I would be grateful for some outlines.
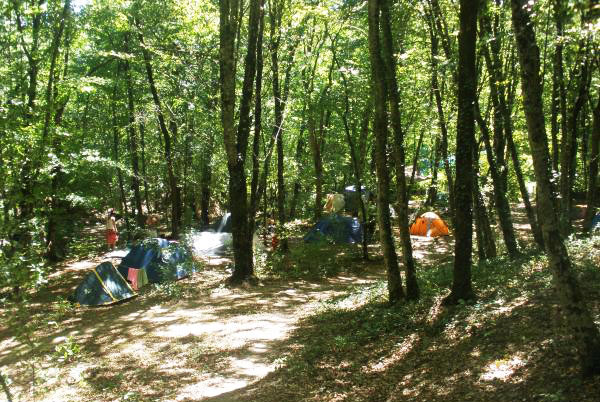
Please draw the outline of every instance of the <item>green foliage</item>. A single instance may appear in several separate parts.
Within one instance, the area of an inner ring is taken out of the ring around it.
[[[74,337],[70,335],[61,343],[55,346],[54,353],[53,355],[56,360],[63,363],[73,362],[81,358],[82,350],[80,345],[75,341]]]
[[[327,240],[323,240],[315,243],[304,243],[297,247],[292,247],[288,254],[277,251],[271,253],[259,252],[257,254],[256,270],[259,275],[273,276],[285,278],[304,278],[317,279],[334,276],[341,272],[345,267],[352,266],[352,261],[358,259],[360,254],[356,245],[333,245]]]

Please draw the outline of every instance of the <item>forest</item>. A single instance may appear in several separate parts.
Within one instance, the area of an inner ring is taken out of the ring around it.
[[[600,1],[589,0],[0,0],[0,264],[0,401],[597,401],[600,389]],[[107,299],[90,307],[83,301],[96,291]]]

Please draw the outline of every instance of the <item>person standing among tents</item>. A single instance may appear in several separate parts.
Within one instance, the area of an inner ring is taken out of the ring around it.
[[[106,222],[106,237],[107,243],[110,249],[114,250],[116,242],[118,241],[118,229],[117,229],[115,213],[113,208],[108,209],[108,214]]]

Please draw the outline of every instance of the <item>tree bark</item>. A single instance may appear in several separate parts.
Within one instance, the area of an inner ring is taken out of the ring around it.
[[[371,69],[372,91],[375,113],[373,128],[375,135],[376,169],[378,186],[377,198],[378,210],[377,208],[380,237],[387,274],[389,302],[393,304],[404,298],[404,293],[391,228],[389,210],[389,177],[386,154],[388,131],[387,127],[388,121],[386,102],[387,96],[387,91],[385,79],[385,67],[381,54],[382,48],[380,42],[380,0],[368,0],[368,38]]]
[[[264,20],[263,1],[261,0],[260,8],[258,34],[257,35],[257,45],[256,68],[254,116],[254,128],[252,154],[252,171],[250,191],[249,230],[249,235],[253,236],[256,224],[256,212],[258,209],[261,196],[259,192],[260,166],[259,158],[260,148],[260,142],[262,134],[262,79],[264,62],[263,61],[263,52]]]
[[[576,170],[575,159],[577,152],[577,126],[579,114],[584,104],[587,93],[588,81],[588,67],[587,46],[583,40],[580,43],[579,54],[576,61],[576,70],[573,76],[577,86],[574,96],[567,113],[567,130],[561,140],[560,163],[560,197],[561,212],[560,217],[562,234],[567,235],[571,233],[572,229],[571,219],[572,193]]]
[[[236,131],[234,125],[235,95],[235,62],[234,51],[235,33],[240,22],[235,16],[235,12],[238,8],[238,0],[222,0],[220,4],[220,48],[219,59],[220,63],[221,119],[224,132],[224,139],[229,175],[229,201],[231,212],[234,258],[235,264],[230,283],[235,285],[253,279],[254,275],[252,241],[249,231],[248,206],[245,165],[250,126],[250,111],[256,68],[256,64],[260,6],[260,0],[251,0],[248,27],[248,44],[244,64],[244,77],[242,87],[242,97],[240,102],[238,127]]]
[[[524,108],[527,124],[529,141],[532,152],[534,169],[538,185],[538,201],[544,240],[558,296],[569,327],[574,337],[583,375],[600,374],[600,334],[586,305],[577,280],[572,271],[571,261],[559,230],[559,220],[552,197],[552,189],[550,180],[548,142],[545,131],[541,86],[539,72],[540,68],[539,51],[537,47],[528,4],[523,0],[511,0],[512,21],[516,39],[521,69]]]
[[[596,214],[596,205],[598,198],[598,189],[597,189],[599,165],[600,153],[600,95],[593,112],[593,120],[592,135],[590,149],[590,159],[588,171],[588,177],[589,175],[586,200],[587,206],[583,225],[585,230],[589,231],[591,228],[592,221]]]
[[[132,166],[132,182],[131,184],[134,191],[134,200],[137,213],[136,216],[136,220],[137,226],[142,228],[145,226],[145,222],[142,207],[142,200],[140,188],[140,174],[139,167],[138,144],[137,135],[135,127],[135,110],[131,74],[129,62],[125,60],[125,71],[127,83],[127,94],[129,119],[128,132]]]
[[[394,136],[393,150],[396,168],[396,178],[398,213],[399,226],[406,277],[406,296],[408,300],[417,300],[419,296],[419,290],[416,275],[416,269],[412,251],[412,247],[409,229],[408,208],[408,197],[405,172],[404,132],[401,124],[400,101],[400,96],[396,76],[396,63],[394,59],[394,45],[392,37],[390,9],[388,0],[380,0],[380,8],[381,12],[380,27],[383,38],[382,56],[386,78],[386,83],[391,123]]]
[[[362,258],[366,261],[369,259],[368,252],[367,214],[365,205],[363,199],[363,193],[362,176],[352,132],[355,132],[355,125],[352,130],[350,127],[349,121],[350,105],[350,96],[347,79],[343,71],[342,67],[337,59],[335,52],[334,57],[338,65],[344,88],[344,110],[341,115],[347,142],[349,147],[352,167],[355,181],[355,188],[357,193],[362,216]],[[369,112],[369,104],[364,111],[368,114]]]
[[[507,189],[505,188],[499,171],[491,144],[489,130],[482,116],[477,102],[475,105],[475,116],[481,132],[486,151],[486,154],[492,178],[494,189],[495,208],[499,218],[505,244],[510,259],[516,258],[519,254],[519,252],[510,211],[510,206],[506,194]]]
[[[145,44],[138,21],[134,20],[139,32],[138,37],[140,43],[145,65],[147,77],[156,111],[160,129],[164,140],[164,149],[167,168],[168,179],[171,195],[171,210],[172,214],[171,229],[173,238],[178,238],[179,234],[182,214],[181,196],[177,178],[174,169],[174,163],[171,146],[172,134],[167,127],[164,116],[161,101],[155,83],[153,69],[151,63],[151,56]]]
[[[431,81],[432,89],[436,102],[438,117],[438,124],[441,135],[440,149],[444,165],[444,169],[447,177],[447,181],[449,205],[451,213],[452,219],[454,219],[455,203],[454,180],[449,161],[448,150],[448,132],[443,107],[443,102],[438,79],[438,44],[439,40],[434,27],[436,18],[431,15],[429,28],[431,45],[431,66],[432,72]],[[431,204],[435,203],[435,199],[433,199]]]
[[[477,76],[476,59],[475,55],[476,51],[477,17],[479,5],[479,0],[460,0],[460,12],[459,16],[460,28],[458,41],[459,45],[458,72],[458,105],[456,155],[455,212],[455,250],[452,291],[444,300],[444,304],[455,304],[462,300],[473,300],[475,296],[472,286],[471,279],[472,227],[473,220],[472,211],[473,171],[473,148],[475,144],[474,129],[475,115],[474,104],[477,100],[476,95]]]

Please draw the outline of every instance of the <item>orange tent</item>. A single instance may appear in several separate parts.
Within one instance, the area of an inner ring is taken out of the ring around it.
[[[426,212],[416,219],[414,223],[410,226],[410,235],[433,237],[449,235],[448,227],[444,221],[436,214],[432,212]]]

